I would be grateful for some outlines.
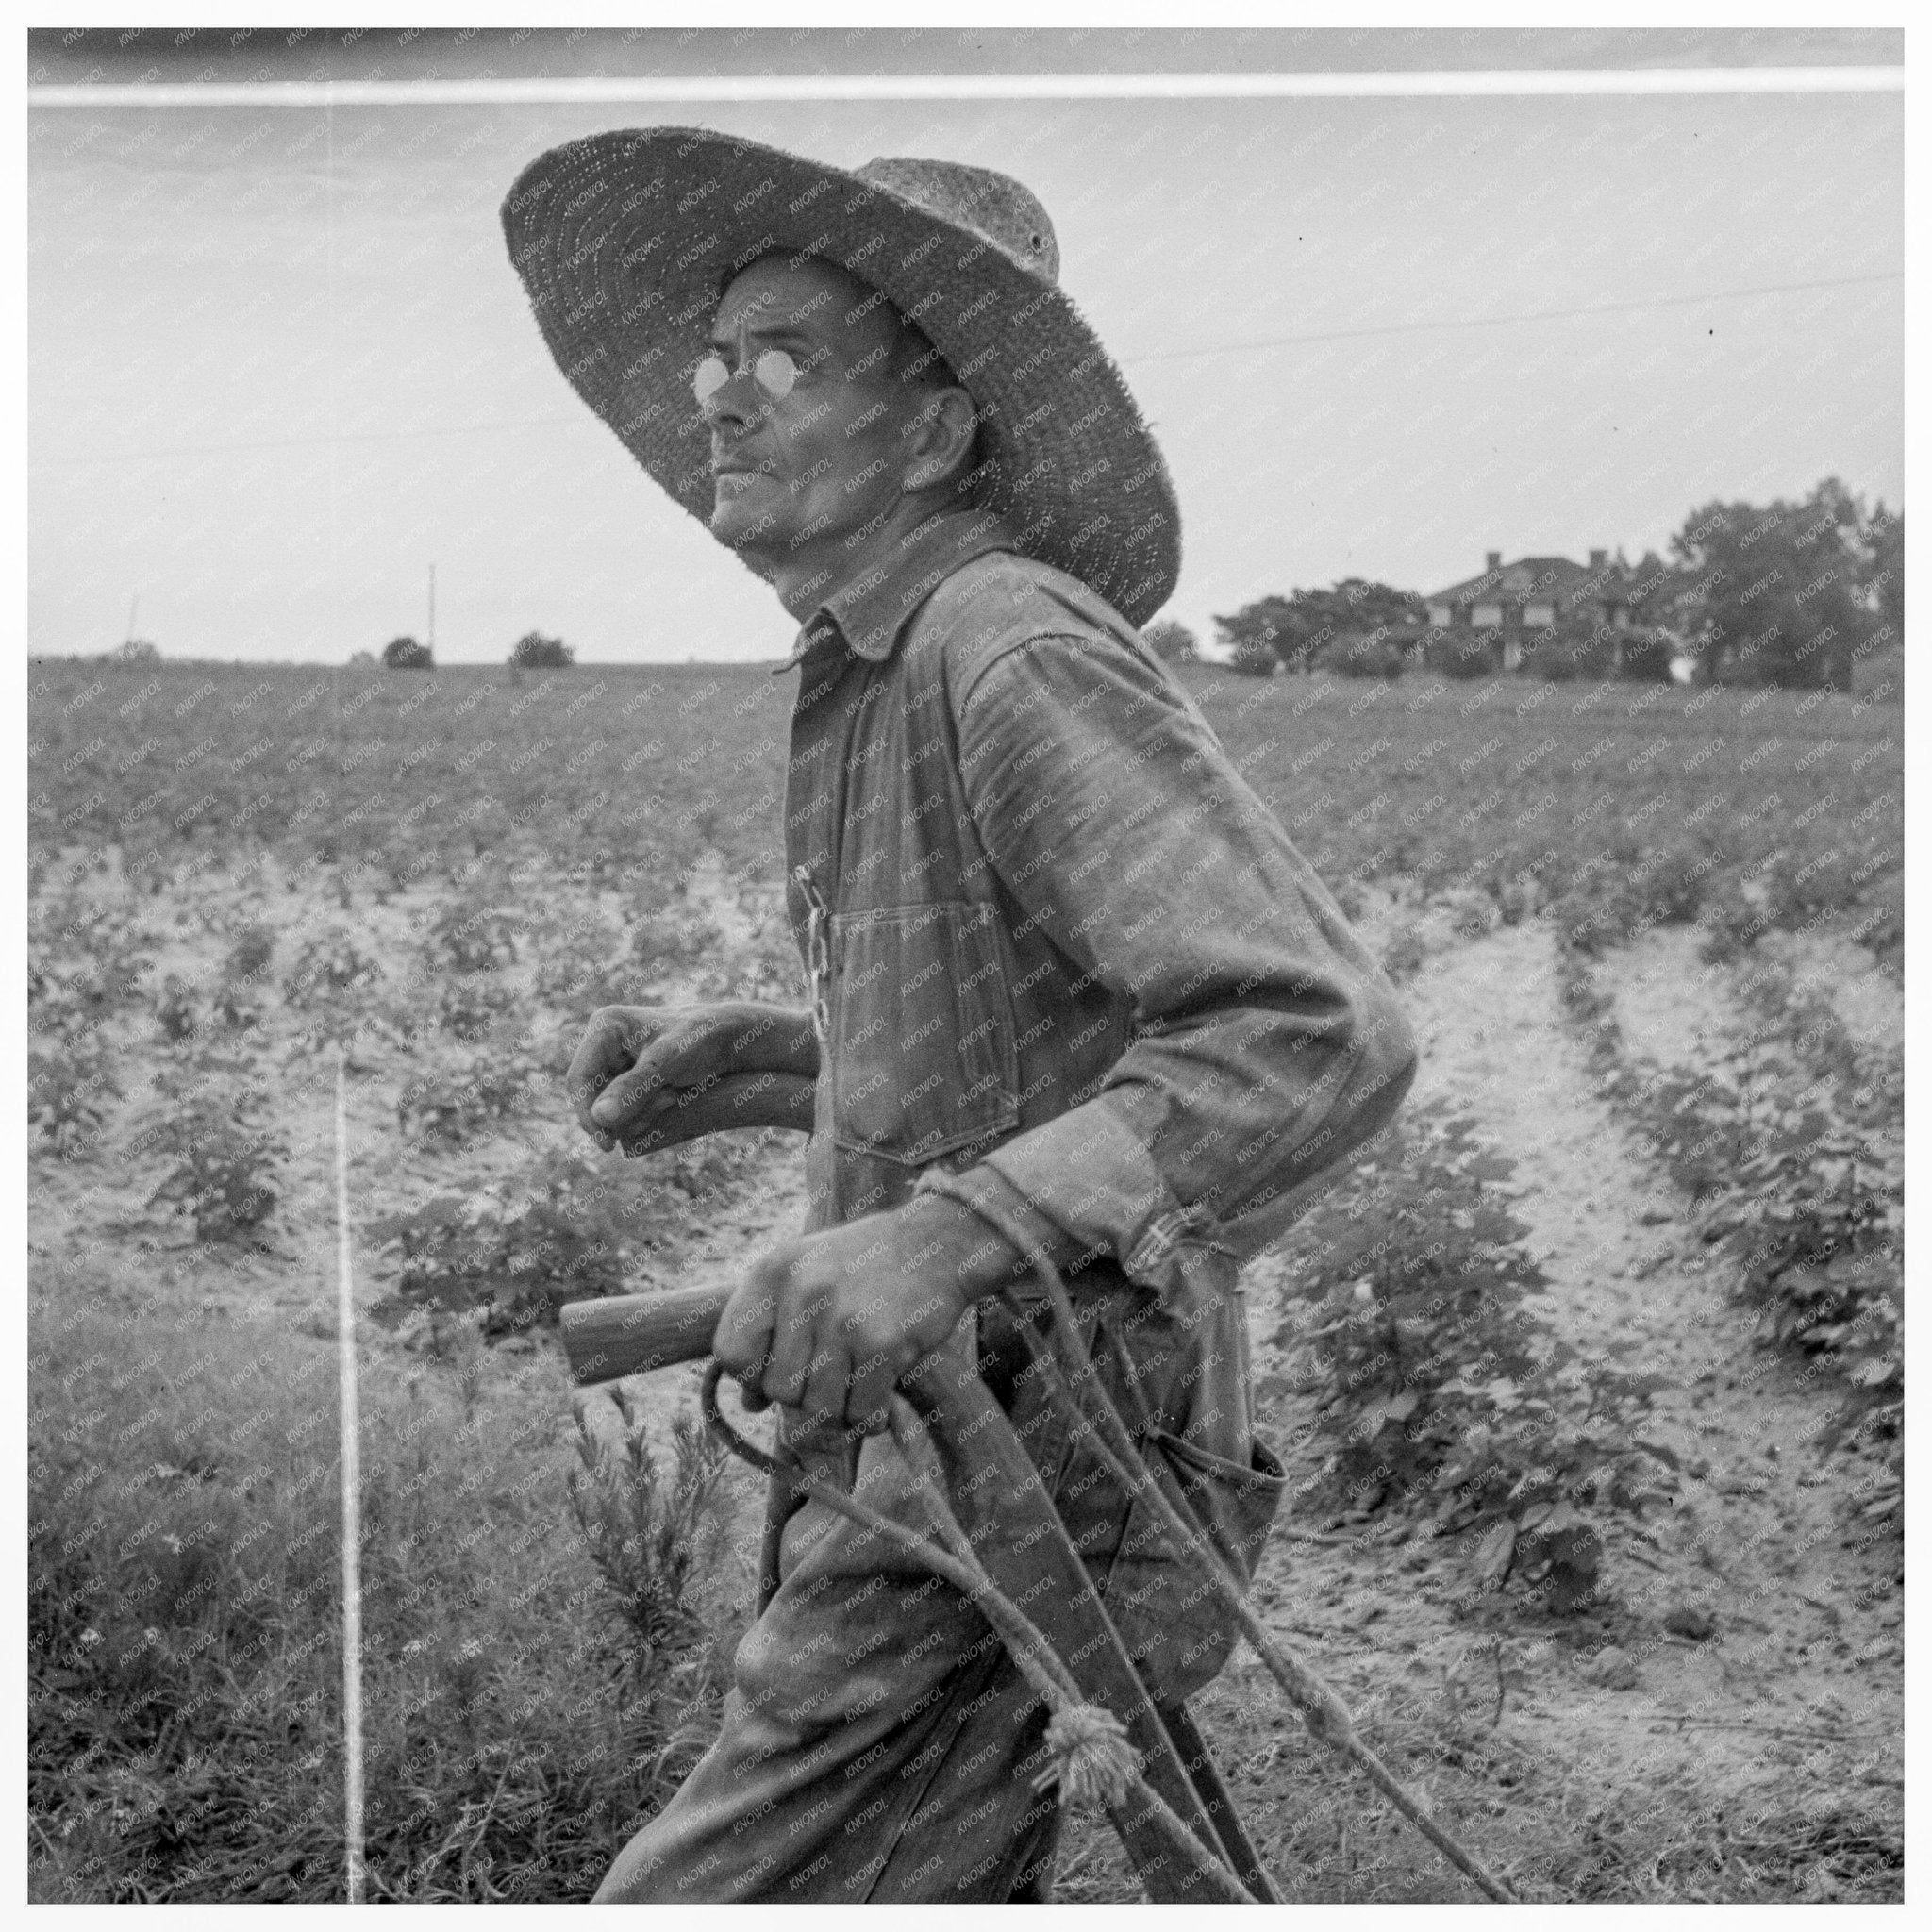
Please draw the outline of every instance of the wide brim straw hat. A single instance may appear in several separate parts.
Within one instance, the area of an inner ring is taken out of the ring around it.
[[[1007,520],[1022,552],[1080,578],[1138,626],[1171,596],[1179,570],[1179,512],[1165,462],[1118,369],[1058,283],[1058,248],[1045,208],[1021,183],[992,171],[933,159],[874,159],[854,172],[706,129],[658,127],[610,131],[548,150],[520,175],[502,209],[508,249],[558,368],[641,465],[688,511],[708,524],[713,505],[709,427],[691,388],[724,287],[755,258],[775,251],[824,258],[881,291],[932,342],[974,401],[980,419],[979,458],[966,500]]]

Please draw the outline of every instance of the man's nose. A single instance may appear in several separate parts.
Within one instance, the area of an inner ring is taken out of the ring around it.
[[[739,368],[703,404],[704,413],[714,428],[726,427],[740,433],[760,425],[770,415],[770,406],[753,379],[748,369]]]

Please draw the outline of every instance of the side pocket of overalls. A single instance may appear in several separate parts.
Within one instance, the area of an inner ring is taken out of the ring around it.
[[[1232,1653],[1239,1632],[1234,1617],[1185,1545],[1171,1532],[1152,1503],[1142,1498],[1132,1505],[1102,1595],[1130,1655],[1163,1700],[1183,1700],[1210,1681]],[[1157,1428],[1145,1437],[1144,1450],[1162,1457],[1212,1548],[1243,1589],[1251,1581],[1285,1491],[1286,1476],[1280,1462],[1257,1436],[1253,1442],[1251,1466],[1246,1469]]]

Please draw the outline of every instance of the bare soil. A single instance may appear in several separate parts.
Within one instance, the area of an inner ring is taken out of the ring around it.
[[[1866,1875],[1844,1833],[1807,1835],[1789,1822],[1842,1805],[1896,1823],[1902,1799],[1902,1612],[1897,1539],[1859,1529],[1865,1466],[1817,1444],[1833,1398],[1791,1362],[1765,1355],[1688,1228],[1687,1206],[1668,1175],[1646,1164],[1599,1089],[1561,1003],[1553,933],[1537,921],[1455,941],[1438,917],[1406,993],[1424,1045],[1414,1101],[1447,1097],[1515,1167],[1511,1204],[1552,1286],[1538,1301],[1552,1331],[1581,1352],[1667,1375],[1649,1435],[1674,1449],[1686,1474],[1675,1507],[1613,1527],[1605,1564],[1610,1598],[1583,1616],[1504,1623],[1458,1605],[1470,1586],[1449,1558],[1402,1530],[1337,1535],[1316,1516],[1283,1521],[1255,1585],[1273,1628],[1330,1676],[1371,1742],[1425,1790],[1471,1844],[1531,1897],[1856,1897]],[[1476,1894],[1364,1786],[1307,1743],[1257,1663],[1242,1653],[1199,1703],[1202,1718],[1290,1897],[1454,1899]],[[1693,933],[1654,934],[1648,960],[1616,960],[1608,970],[1648,1058],[1695,1064],[1707,1041],[1742,1024],[1719,970],[1695,967]],[[1293,1270],[1269,1256],[1246,1271],[1257,1371],[1269,1370]],[[1132,1897],[1117,1852],[1088,1835],[1061,1895]],[[1749,1853],[1769,1819],[1780,1819],[1789,1862]],[[1286,1440],[1304,1418],[1291,1396],[1270,1418]],[[1371,935],[1401,929],[1400,909],[1385,905]],[[1291,1457],[1291,1478],[1312,1480],[1312,1463]]]

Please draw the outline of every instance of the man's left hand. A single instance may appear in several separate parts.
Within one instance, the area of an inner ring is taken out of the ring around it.
[[[756,1258],[719,1321],[712,1353],[741,1384],[746,1407],[758,1410],[774,1402],[801,1412],[807,1429],[832,1424],[875,1435],[888,1427],[891,1391],[908,1370],[944,1342],[971,1304],[1012,1277],[1019,1257],[972,1210],[941,1196],[922,1195],[894,1209],[782,1242]]]

